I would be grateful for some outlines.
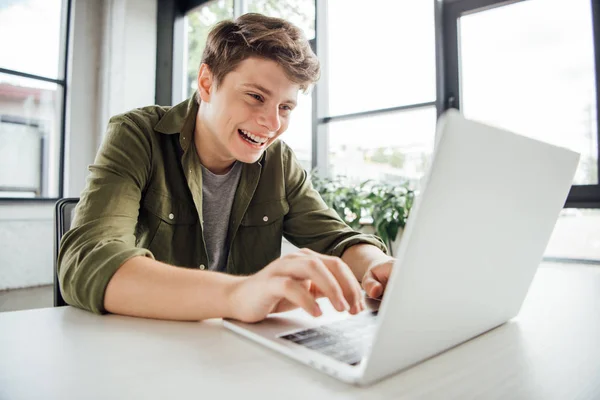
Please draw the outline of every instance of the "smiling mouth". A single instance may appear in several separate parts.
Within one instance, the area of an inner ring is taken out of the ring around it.
[[[267,143],[268,139],[263,139],[256,136],[248,133],[239,129],[238,130],[238,134],[245,140],[251,144],[255,145],[256,146],[262,146]]]

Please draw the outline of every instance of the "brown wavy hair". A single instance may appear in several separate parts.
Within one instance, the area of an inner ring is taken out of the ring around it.
[[[226,75],[237,67],[239,63],[251,57],[256,57],[275,61],[283,68],[288,78],[293,82],[299,84],[301,89],[305,91],[318,80],[320,73],[320,67],[319,62],[303,33],[298,27],[280,18],[269,17],[255,13],[247,13],[234,20],[226,20],[215,25],[209,33],[206,46],[203,52],[201,63],[206,63],[215,77],[217,86],[222,82]]]

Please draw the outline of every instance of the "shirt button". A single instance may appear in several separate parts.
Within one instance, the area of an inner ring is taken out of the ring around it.
[[[206,268],[204,264],[202,264],[199,266],[200,270],[205,270]]]
[[[265,215],[263,218],[263,221],[266,222],[267,222],[269,218],[267,218],[269,217]]]
[[[168,216],[170,220],[173,220],[174,218],[174,214],[172,213],[171,212]]]

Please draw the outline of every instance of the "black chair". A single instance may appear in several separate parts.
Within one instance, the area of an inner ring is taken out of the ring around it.
[[[79,198],[62,198],[55,205],[54,222],[55,228],[54,265],[54,285],[53,289],[54,293],[54,307],[66,306],[67,304],[63,298],[60,290],[58,278],[58,268],[57,261],[60,242],[64,234],[70,229],[74,214],[75,207],[79,201]]]

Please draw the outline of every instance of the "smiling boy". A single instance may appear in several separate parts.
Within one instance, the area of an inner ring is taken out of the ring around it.
[[[250,322],[260,321],[270,313],[301,307],[313,316],[321,315],[315,298],[326,295],[337,310],[356,314],[364,309],[359,281],[369,296],[382,296],[393,262],[379,239],[351,230],[319,197],[289,147],[278,138],[288,127],[299,91],[308,89],[319,77],[319,63],[299,29],[286,21],[248,13],[232,21],[225,21],[211,29],[199,71],[197,95],[173,107],[150,106],[112,117],[78,205],[72,229],[63,237],[58,259],[60,288],[67,303],[98,313],[110,313],[161,319],[194,320],[223,317]],[[303,249],[280,258],[282,236]]]

